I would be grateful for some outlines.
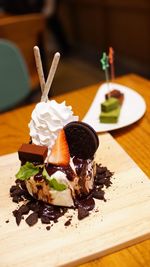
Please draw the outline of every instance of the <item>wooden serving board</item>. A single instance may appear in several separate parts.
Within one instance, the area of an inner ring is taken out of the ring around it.
[[[97,155],[97,161],[108,167],[111,171],[115,172],[112,186],[106,190],[106,203],[100,200],[96,201],[96,207],[100,212],[93,211],[90,216],[81,221],[77,221],[77,215],[75,211],[70,211],[74,216],[70,226],[66,227],[63,225],[67,220],[67,215],[60,219],[58,223],[54,224],[50,231],[46,231],[46,225],[41,225],[41,222],[30,228],[23,220],[18,228],[13,217],[11,211],[16,208],[17,204],[13,203],[9,196],[9,188],[14,182],[15,178],[14,176],[19,167],[19,162],[17,158],[17,153],[0,157],[0,174],[1,178],[0,195],[0,266],[3,267],[31,267],[63,266],[69,266],[76,265],[107,254],[138,242],[150,237],[150,181],[146,176],[126,153],[109,134],[104,134],[100,136],[100,146]],[[4,222],[9,219],[9,223]]]

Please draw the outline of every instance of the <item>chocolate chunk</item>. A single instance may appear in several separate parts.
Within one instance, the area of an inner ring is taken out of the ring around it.
[[[51,230],[49,229],[52,227],[48,226],[46,228],[47,230]]]
[[[69,218],[64,224],[64,226],[69,226],[71,223],[72,218]]]
[[[37,162],[44,163],[44,161],[47,155],[48,149],[46,146],[42,146],[31,144],[21,144],[23,145],[19,148],[18,153],[20,161],[25,162],[29,161],[30,162]]]
[[[37,223],[38,219],[38,213],[34,212],[28,216],[25,221],[26,221],[26,223],[30,226],[32,226]]]
[[[18,187],[17,186],[15,190],[12,191],[14,192],[11,192],[11,196],[13,197],[14,196],[18,196],[18,197],[23,195],[24,191],[24,190]]]
[[[49,224],[50,222],[50,218],[49,218],[46,216],[41,216],[41,222],[44,224]]]
[[[42,216],[46,217],[50,220],[55,221],[53,222],[57,222],[57,219],[62,216],[65,212],[65,210],[60,208],[59,206],[54,206],[43,202],[43,203],[40,204],[39,213],[39,217],[41,218]]]
[[[106,181],[105,177],[103,178],[101,174],[100,178],[98,175],[98,178],[95,179],[95,184],[98,185],[105,185],[105,181],[106,183],[105,179]],[[97,177],[97,176],[96,175],[96,177]]]
[[[113,173],[109,171],[106,167],[101,167],[101,165],[96,165],[96,175],[94,181],[96,186],[98,186],[102,185],[108,187],[111,185],[111,181],[110,180],[113,174]]]
[[[107,100],[110,96],[111,97],[117,98],[121,105],[123,102],[124,98],[124,94],[119,91],[120,90],[115,89],[113,90],[109,93],[108,92],[105,96]]]
[[[12,201],[16,203],[20,203],[18,202],[23,201],[23,198],[20,196],[14,195],[16,196],[13,196]]]
[[[107,179],[105,183],[106,188],[107,188],[113,183],[109,180],[111,179]]]
[[[89,215],[89,211],[83,207],[80,207],[79,205],[78,210],[78,219],[81,220]]]
[[[74,156],[81,159],[86,159],[93,158],[94,155],[99,145],[99,140],[97,135],[95,131],[92,127],[85,123],[81,122],[72,122],[68,124],[64,127],[64,128],[67,140],[68,143],[71,156]]]
[[[19,225],[20,223],[22,218],[22,214],[17,211],[19,210],[15,210],[14,209],[13,214],[16,219],[16,222],[19,227]]]
[[[12,193],[19,187],[14,185],[12,187],[11,185],[10,192],[11,193]]]
[[[96,173],[101,174],[106,172],[107,170],[107,168],[105,167],[101,167],[100,165],[96,164]]]
[[[17,182],[17,185],[16,186],[12,186],[10,189],[10,195],[13,199],[13,202],[17,203],[23,200],[23,198],[28,198],[29,194],[26,189],[22,189],[20,186],[22,185]]]
[[[112,176],[113,173],[108,170],[106,172],[106,176],[107,178]]]
[[[22,189],[27,190],[26,186],[25,181],[19,180],[19,183]]]
[[[26,214],[28,214],[30,210],[29,206],[26,204],[25,206],[24,204],[18,209],[18,213],[19,211],[21,215]]]
[[[17,225],[19,225],[21,221],[23,213],[24,214],[28,214],[29,210],[30,210],[28,206],[26,205],[22,205],[18,210],[14,210],[13,213],[13,214],[16,219],[16,220]]]
[[[104,200],[105,199],[104,196],[105,192],[102,190],[98,191],[100,190],[93,190],[93,197],[97,199]]]
[[[83,198],[79,200],[78,199],[76,203],[78,207],[82,207],[88,211],[92,210],[95,206],[95,202],[92,195],[90,195],[88,196]]]
[[[27,204],[30,210],[34,211],[35,212],[39,212],[39,210],[40,202],[38,201],[36,201],[32,199],[33,200],[27,203]]]

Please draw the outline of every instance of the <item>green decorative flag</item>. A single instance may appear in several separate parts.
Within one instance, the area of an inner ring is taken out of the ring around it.
[[[102,67],[103,70],[107,70],[108,66],[109,68],[108,55],[107,57],[106,52],[103,52],[103,55],[100,61],[101,61]]]
[[[105,72],[106,81],[108,89],[108,94],[110,92],[109,85],[109,76],[108,72],[109,64],[109,59],[106,53],[107,52],[103,52],[103,55],[101,59],[100,58],[101,65],[102,63],[102,68]]]

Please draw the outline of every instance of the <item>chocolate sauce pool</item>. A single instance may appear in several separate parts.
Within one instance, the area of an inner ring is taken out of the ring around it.
[[[50,230],[50,226],[52,222],[55,223],[59,221],[57,220],[67,212],[69,208],[58,206],[54,206],[35,199],[27,192],[26,186],[24,181],[16,180],[16,185],[13,185],[10,189],[10,195],[12,198],[13,202],[19,203],[20,202],[25,201],[25,204],[22,205],[17,209],[13,211],[13,214],[16,219],[17,226],[25,218],[26,223],[30,226],[33,226],[40,219],[43,224],[49,224],[49,226],[45,229]],[[106,201],[104,196],[105,192],[103,189],[105,185],[106,188],[111,185],[111,178],[113,173],[108,170],[107,167],[103,167],[100,165],[96,165],[96,174],[94,178],[94,187],[92,191],[91,191],[89,195],[85,195],[82,197],[78,197],[75,201],[75,208],[78,212],[78,219],[80,220],[88,216],[95,206],[94,198]],[[57,170],[55,169],[60,170],[66,173],[68,179],[71,179],[72,171],[71,167],[59,167],[53,166],[53,168],[46,168],[50,176]],[[74,164],[78,167],[78,176],[81,172],[84,168],[84,165],[87,165],[87,162],[84,160],[74,160]],[[42,179],[42,172],[39,172],[34,178],[38,180]],[[68,219],[69,223],[66,222],[65,226],[70,225],[71,219]],[[26,219],[25,217],[26,214]]]

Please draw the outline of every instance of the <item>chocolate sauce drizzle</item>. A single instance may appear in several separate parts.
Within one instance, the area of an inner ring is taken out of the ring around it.
[[[48,204],[38,200],[34,199],[28,192],[24,181],[16,180],[16,185],[13,185],[10,189],[10,196],[12,197],[12,201],[17,203],[25,201],[19,208],[13,211],[13,214],[16,220],[17,225],[19,225],[26,215],[26,219],[25,220],[28,225],[31,226],[35,225],[40,218],[42,224],[49,224],[45,229],[50,230],[52,222],[57,223],[59,218],[65,214],[70,208],[60,206],[56,206]],[[90,194],[79,197],[75,200],[75,207],[74,209],[78,210],[78,219],[81,220],[90,214],[90,211],[94,209],[95,205],[94,198],[106,201],[104,187],[108,187],[112,184],[111,179],[113,173],[108,170],[107,167],[103,167],[99,164],[100,165],[96,165],[96,174],[94,178],[94,187]],[[66,173],[68,172],[67,179],[71,176],[72,172],[71,168],[65,169],[61,167],[56,168]],[[84,162],[75,162],[78,166],[78,175],[83,168]],[[50,168],[46,169],[50,175],[57,170],[52,168],[52,173],[50,173]],[[36,179],[42,179],[41,173],[36,175]],[[71,223],[71,219],[69,219],[68,223],[65,224],[65,226],[69,226]]]

